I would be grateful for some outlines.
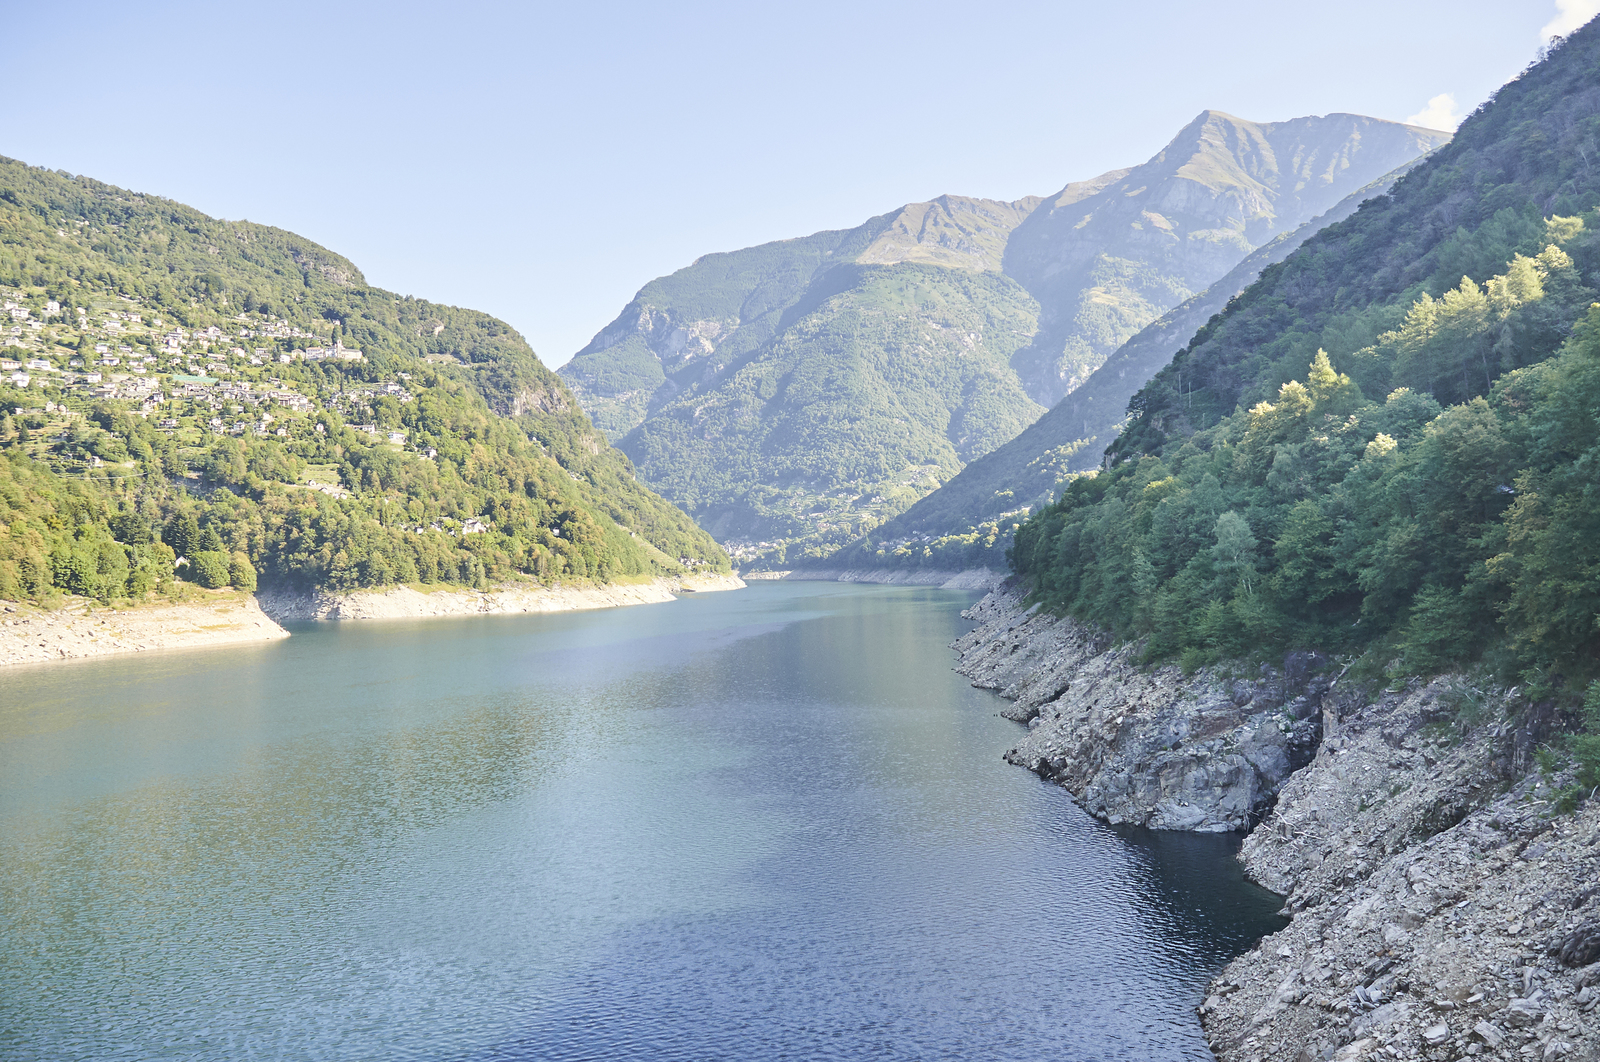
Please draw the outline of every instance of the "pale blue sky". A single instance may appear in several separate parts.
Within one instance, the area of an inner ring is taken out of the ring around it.
[[[283,2],[268,4],[0,1],[6,44],[0,154],[180,200],[211,214],[290,228],[349,257],[379,286],[490,311],[523,330],[548,365],[563,363],[647,281],[709,252],[856,224],[874,214],[947,192],[1012,199],[1146,159],[1204,107],[1264,121],[1339,110],[1405,120],[1447,93],[1465,113],[1534,59],[1557,0],[1414,0],[988,3],[813,2],[773,4]],[[1592,12],[1600,0],[1560,0],[1570,22]]]

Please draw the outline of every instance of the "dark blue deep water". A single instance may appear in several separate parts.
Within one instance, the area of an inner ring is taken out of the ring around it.
[[[995,715],[1000,703],[950,671],[968,593],[781,582],[650,606],[545,616],[315,625],[276,645],[48,665],[0,675],[0,1059],[283,1059],[572,1060],[979,1059],[1208,1059],[1192,1009],[1213,970],[1276,925],[1274,898],[1242,881],[1227,838],[1119,832],[1090,820],[1060,791],[999,759],[1019,730]]]

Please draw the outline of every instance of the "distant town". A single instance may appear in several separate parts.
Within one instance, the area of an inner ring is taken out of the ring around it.
[[[169,435],[197,428],[214,434],[291,436],[298,421],[302,430],[321,430],[308,422],[320,404],[338,412],[354,429],[385,437],[390,444],[405,446],[406,431],[379,428],[372,418],[373,403],[381,398],[396,403],[413,402],[408,373],[398,373],[393,381],[353,382],[328,394],[308,394],[306,384],[282,379],[282,368],[299,363],[362,363],[363,352],[290,325],[271,314],[240,313],[225,328],[214,325],[192,331],[144,312],[137,300],[124,296],[83,306],[68,306],[24,290],[0,288],[5,335],[0,343],[0,381],[43,395],[46,413],[80,413],[99,401],[116,400]]]

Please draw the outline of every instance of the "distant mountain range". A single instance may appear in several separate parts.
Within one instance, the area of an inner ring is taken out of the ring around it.
[[[1348,196],[1329,211],[1251,253],[1212,286],[1146,326],[1114,352],[1087,380],[1011,441],[967,465],[954,479],[846,549],[816,562],[817,567],[859,571],[885,567],[937,569],[1002,565],[1009,528],[1026,514],[1053,500],[1069,479],[1098,467],[1126,417],[1128,400],[1171,359],[1171,355],[1271,265],[1284,260],[1317,231],[1352,214],[1363,201],[1386,192],[1414,161]]]
[[[643,480],[688,511],[748,566],[778,566],[823,557],[873,532],[973,463],[1013,440],[1055,402],[1081,385],[1126,339],[1227,274],[1246,256],[1448,139],[1446,134],[1347,114],[1258,125],[1208,110],[1146,164],[1068,185],[1053,197],[1009,202],[952,196],[903,207],[858,226],[701,258],[689,267],[652,282],[560,372],[595,422],[632,458]]]
[[[1032,293],[1041,305],[1040,330],[1013,361],[1031,397],[1048,407],[1077,388],[1115,349],[1158,316],[1215,283],[1254,249],[1322,214],[1352,192],[1447,141],[1447,134],[1349,114],[1302,118],[1276,123],[1255,123],[1207,110],[1185,126],[1163,150],[1143,165],[1068,187],[1017,225],[1006,247],[1003,270]]]

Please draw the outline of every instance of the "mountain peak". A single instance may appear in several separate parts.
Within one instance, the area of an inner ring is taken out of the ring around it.
[[[1118,345],[1161,314],[1214,282],[1255,248],[1330,208],[1346,195],[1448,140],[1448,135],[1358,115],[1336,114],[1259,123],[1207,108],[1182,128],[1162,150],[1142,165],[1077,186],[1019,224],[1008,242],[1003,269],[1027,288],[1042,304],[1041,331],[1016,364],[1036,402],[1050,406],[1088,377]]]
[[[890,265],[905,262],[917,262],[983,272],[999,270],[1009,234],[1043,201],[1041,197],[1031,196],[1012,202],[945,194],[927,202],[910,204],[887,216],[887,226],[855,260],[862,265]]]

